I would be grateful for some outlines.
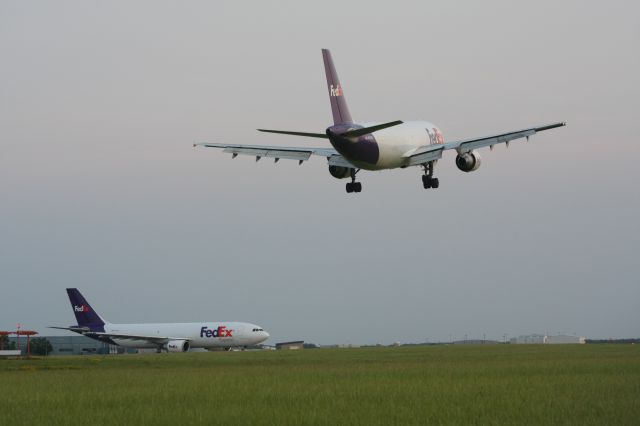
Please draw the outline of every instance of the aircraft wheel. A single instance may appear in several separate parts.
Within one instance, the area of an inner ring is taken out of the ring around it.
[[[354,189],[352,183],[350,182],[346,184],[346,192],[349,193],[353,192]]]
[[[355,182],[354,185],[354,192],[358,193],[361,192],[362,188],[362,184],[359,182]]]
[[[432,187],[432,180],[429,176],[423,175],[422,178],[423,185],[424,189],[428,189]]]
[[[437,178],[433,178],[431,183],[431,187],[435,189],[439,187],[439,179]]]

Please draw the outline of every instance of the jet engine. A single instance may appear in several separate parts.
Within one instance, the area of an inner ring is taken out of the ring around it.
[[[475,149],[473,151],[457,155],[455,162],[458,169],[465,172],[469,172],[477,170],[481,164],[481,158],[479,154]]]
[[[346,167],[331,165],[329,167],[329,171],[331,175],[335,178],[340,179],[346,178],[350,176],[350,168]]]
[[[189,350],[190,346],[189,341],[185,340],[170,340],[166,345],[167,351],[170,352],[186,352]]]

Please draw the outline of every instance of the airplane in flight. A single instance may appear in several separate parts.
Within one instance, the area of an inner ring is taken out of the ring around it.
[[[361,169],[371,171],[418,166],[423,168],[422,184],[425,189],[439,187],[439,179],[433,176],[435,165],[445,151],[454,150],[458,153],[454,162],[462,172],[471,172],[480,168],[481,158],[477,150],[487,146],[493,149],[494,145],[504,143],[508,146],[510,141],[529,137],[539,132],[564,126],[566,122],[561,122],[518,130],[485,137],[446,142],[440,129],[430,122],[423,121],[405,122],[398,120],[382,123],[356,123],[352,118],[345,99],[343,87],[340,82],[329,50],[322,49],[327,84],[334,124],[326,129],[325,133],[316,133],[262,129],[257,131],[306,137],[328,139],[333,148],[325,147],[316,148],[251,145],[224,143],[195,143],[193,147],[200,146],[223,149],[224,153],[231,153],[233,158],[241,154],[255,156],[257,162],[263,157],[273,158],[276,163],[281,159],[297,160],[301,164],[313,155],[326,157],[331,175],[337,179],[351,178],[346,185],[346,193],[357,193],[362,191],[361,182],[356,182],[356,176]]]
[[[70,327],[50,327],[50,328],[66,330],[87,336],[95,340],[128,348],[153,348],[160,352],[164,350],[168,352],[185,352],[192,348],[203,348],[207,349],[220,347],[228,350],[235,347],[242,347],[259,344],[269,338],[269,334],[261,327],[250,323],[233,322],[162,323],[150,324],[115,324],[105,321],[89,304],[77,288],[66,288],[78,324]]]

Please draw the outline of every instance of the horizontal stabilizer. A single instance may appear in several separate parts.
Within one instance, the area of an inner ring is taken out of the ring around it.
[[[64,327],[50,326],[46,328],[65,330],[74,332],[79,333],[87,333],[91,332],[91,329],[87,327],[79,327],[81,326],[75,327]]]
[[[377,131],[398,125],[404,122],[400,120],[395,121],[372,126],[353,130],[340,134],[341,136],[346,137],[357,137],[372,133]]]
[[[328,138],[327,134],[321,133],[311,133],[305,132],[283,131],[277,130],[261,129],[257,129],[258,131],[263,132],[291,135],[307,137],[324,138]]]

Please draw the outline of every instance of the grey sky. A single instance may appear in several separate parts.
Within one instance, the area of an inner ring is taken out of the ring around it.
[[[74,320],[63,288],[77,285],[101,315],[114,322],[242,320],[262,324],[277,341],[299,338],[320,343],[381,343],[472,337],[564,332],[596,337],[638,336],[640,288],[637,272],[640,209],[638,124],[640,116],[640,4],[631,1],[445,2],[391,2],[377,7],[368,2],[153,2],[1,2],[0,16],[0,329],[13,328],[18,321],[44,332],[47,325],[70,325]],[[363,192],[355,196],[344,193],[344,181],[332,179],[322,158],[304,164],[234,159],[217,151],[191,148],[193,140],[320,146],[322,141],[257,134],[256,127],[322,132],[331,119],[320,49],[331,48],[354,120],[426,119],[437,124],[449,140],[565,120],[568,127],[539,134],[530,142],[484,151],[480,171],[466,175],[455,168],[453,155],[445,156],[436,169],[442,186],[436,191],[422,190],[419,169],[362,174]]]

